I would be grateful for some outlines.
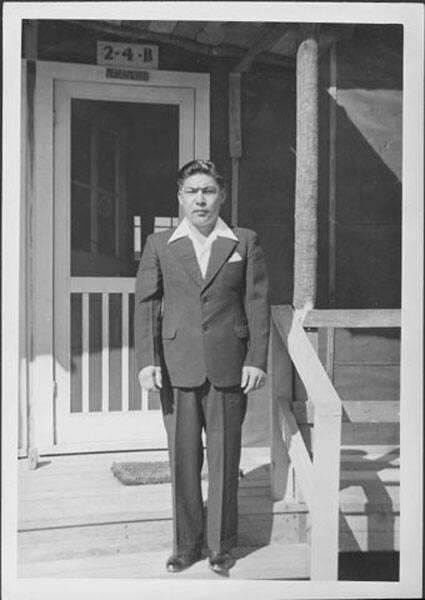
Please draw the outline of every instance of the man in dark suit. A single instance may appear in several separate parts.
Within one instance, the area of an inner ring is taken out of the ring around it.
[[[242,423],[246,412],[247,394],[263,385],[265,380],[270,316],[267,273],[263,252],[253,231],[241,228],[230,229],[218,215],[225,196],[222,178],[211,161],[195,160],[181,168],[178,179],[178,199],[185,216],[177,228],[148,236],[137,275],[135,310],[135,337],[140,383],[146,390],[160,390],[162,407],[168,442],[172,478],[174,537],[174,551],[165,565],[170,572],[179,572],[200,559],[203,540],[203,506],[201,488],[201,470],[203,461],[202,430],[206,430],[208,470],[207,540],[209,568],[218,573],[226,572],[234,563],[230,550],[236,543],[238,513],[237,502]]]

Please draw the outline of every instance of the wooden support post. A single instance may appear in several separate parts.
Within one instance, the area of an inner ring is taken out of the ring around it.
[[[294,475],[291,461],[283,439],[285,436],[283,418],[280,408],[279,403],[284,403],[289,407],[292,402],[292,362],[274,323],[272,323],[271,340],[271,371],[270,375],[272,384],[271,389],[272,398],[271,415],[271,445],[270,449],[271,477],[271,495],[273,500],[282,500],[293,501],[295,497]]]
[[[230,154],[232,161],[231,206],[231,224],[235,227],[238,223],[238,199],[239,177],[239,160],[242,154],[241,125],[241,73],[230,72],[229,75],[229,144]]]
[[[336,305],[336,138],[337,116],[337,73],[336,42],[331,45],[329,58],[330,64],[329,110],[329,215],[328,219],[329,233],[328,232],[329,246],[328,267],[329,273],[329,307],[333,309]]]
[[[302,308],[308,305],[314,308],[316,297],[317,244],[318,162],[318,30],[316,25],[306,25],[301,27],[301,40],[297,53],[296,83],[297,91],[296,178],[295,201],[295,237],[294,260],[294,281],[293,304],[295,308]]]
[[[311,508],[311,579],[336,581],[338,577],[339,518],[340,455],[341,433],[341,415],[337,414],[322,415],[316,413],[314,421],[315,432],[313,466],[313,487],[315,491]]]

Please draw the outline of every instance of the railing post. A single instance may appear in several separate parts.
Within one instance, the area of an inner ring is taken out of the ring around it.
[[[292,403],[292,363],[286,348],[272,320],[271,335],[271,377],[271,436],[271,454],[270,459],[271,469],[270,473],[271,479],[271,495],[273,500],[280,500],[285,499],[289,501],[294,501],[293,467],[284,442],[285,434],[282,414],[279,408],[279,402]]]
[[[313,487],[315,491],[311,508],[311,580],[337,580],[338,576],[339,521],[340,452],[341,434],[341,414],[320,415],[317,410],[314,421]]]

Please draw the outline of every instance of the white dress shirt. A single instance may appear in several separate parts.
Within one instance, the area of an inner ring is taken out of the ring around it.
[[[237,241],[237,237],[222,219],[219,216],[214,227],[210,234],[206,237],[190,223],[186,216],[178,226],[168,241],[168,244],[183,237],[189,237],[193,244],[195,253],[202,276],[204,279],[206,274],[211,251],[212,244],[219,236],[229,238]]]

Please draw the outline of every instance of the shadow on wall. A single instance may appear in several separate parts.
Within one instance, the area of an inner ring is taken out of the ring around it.
[[[396,308],[400,307],[401,247],[401,92],[398,74],[382,77],[376,71],[383,68],[382,61],[371,61],[377,85],[386,85],[385,89],[373,88],[371,76],[365,83],[351,76],[351,80],[344,79],[344,89],[339,93],[337,104],[328,94],[326,81],[321,82],[319,101],[320,112],[318,286],[317,308],[329,307],[328,274],[329,214],[329,111],[335,110],[337,123],[336,156],[336,308]],[[273,304],[291,304],[293,281],[293,244],[296,155],[295,75],[285,74],[278,80],[261,73],[247,74],[243,88],[243,135],[244,153],[240,163],[239,222],[241,226],[251,227],[258,232],[268,260],[271,282],[271,299]]]
[[[336,308],[400,308],[401,299],[401,183],[397,175],[384,161],[374,147],[391,143],[392,131],[387,131],[388,141],[374,137],[375,130],[379,130],[381,123],[377,120],[369,125],[368,134],[374,145],[370,143],[356,126],[345,108],[336,104],[337,122],[336,165],[336,245],[335,249],[336,265]],[[388,105],[383,98],[381,106],[382,115],[393,109],[392,102]]]

